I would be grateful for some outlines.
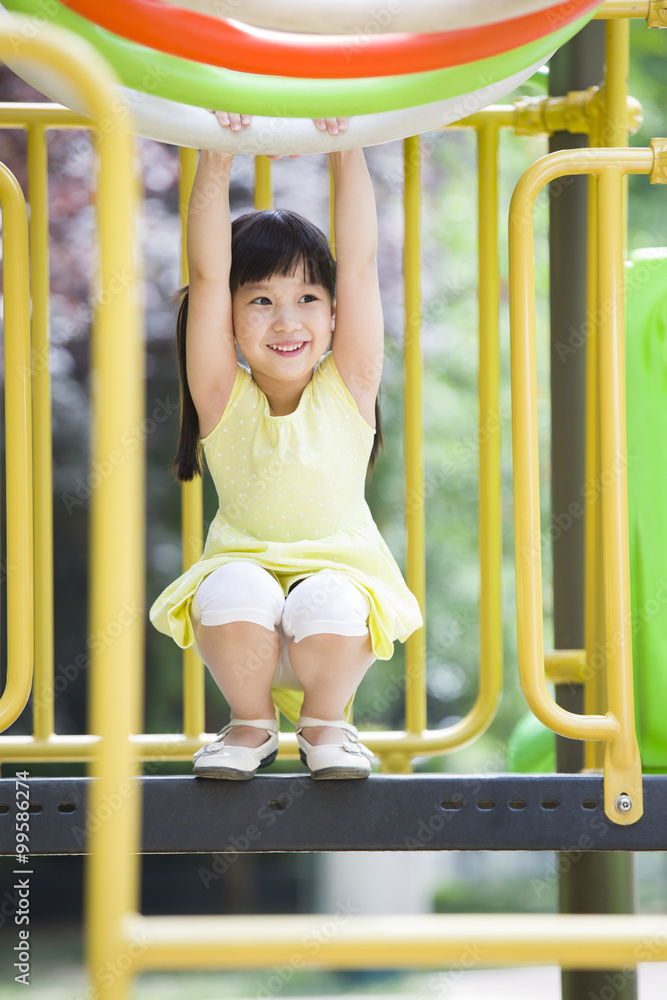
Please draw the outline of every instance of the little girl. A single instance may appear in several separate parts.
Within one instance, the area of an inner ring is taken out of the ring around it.
[[[377,235],[374,196],[362,149],[330,153],[334,184],[335,262],[323,232],[296,213],[278,210],[249,213],[230,223],[229,184],[233,154],[201,151],[188,211],[187,250],[190,282],[182,297],[177,324],[182,400],[181,434],[173,470],[182,482],[202,474],[201,450],[214,480],[219,502],[201,559],[161,593],[150,611],[151,622],[185,648],[193,643],[231,708],[231,722],[195,754],[194,773],[202,777],[246,779],[275,760],[278,747],[276,706],[295,723],[301,758],[314,778],[362,778],[370,775],[372,755],[347,720],[355,691],[373,660],[392,658],[394,639],[402,641],[423,624],[420,610],[374,522],[364,496],[365,474],[372,469],[381,439],[377,401],[383,358],[383,322],[376,265]],[[325,125],[334,134],[339,130],[335,118]],[[227,126],[231,119],[220,111],[218,120]],[[237,347],[249,367],[237,363]],[[240,118],[233,116],[232,129],[240,129]]]

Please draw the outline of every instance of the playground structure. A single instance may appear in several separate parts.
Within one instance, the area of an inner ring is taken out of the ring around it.
[[[418,634],[407,642],[405,732],[363,734],[381,760],[383,774],[361,789],[317,789],[303,776],[300,806],[284,809],[284,778],[263,776],[244,788],[203,787],[193,779],[137,778],[140,761],[188,759],[204,740],[203,669],[190,652],[185,655],[183,735],[141,734],[143,622],[131,623],[110,647],[92,650],[89,734],[64,738],[53,733],[53,656],[49,626],[34,632],[34,621],[51,621],[50,395],[48,371],[36,370],[30,385],[30,300],[33,354],[48,353],[48,281],[45,129],[97,127],[100,166],[98,207],[102,293],[122,269],[134,271],[133,225],[136,190],[127,117],[114,98],[115,81],[104,62],[80,40],[47,29],[22,38],[21,60],[57,71],[78,95],[87,115],[47,105],[2,105],[0,126],[28,129],[30,228],[20,187],[4,167],[0,173],[4,252],[7,427],[7,560],[21,571],[8,580],[8,677],[0,708],[3,730],[17,718],[35,689],[33,737],[1,737],[2,761],[90,761],[92,781],[41,779],[31,783],[33,801],[43,806],[31,823],[32,852],[81,851],[71,829],[88,809],[87,927],[90,977],[104,997],[124,998],[131,975],[149,968],[269,966],[295,951],[312,926],[312,918],[147,918],[137,913],[138,850],[223,850],[233,832],[246,829],[264,803],[282,820],[260,839],[261,850],[403,849],[410,818],[437,808],[456,814],[446,833],[428,848],[573,848],[585,834],[592,849],[664,849],[663,778],[642,778],[634,721],[625,466],[623,326],[624,175],[642,173],[653,183],[667,183],[667,140],[656,139],[645,149],[626,146],[633,111],[626,94],[628,16],[665,17],[657,5],[602,5],[607,22],[607,75],[602,90],[486,108],[448,126],[476,130],[479,152],[480,332],[480,427],[498,427],[480,438],[480,674],[478,698],[466,718],[445,731],[429,732],[426,727],[424,642]],[[609,302],[588,345],[587,479],[619,468],[602,501],[586,504],[586,649],[543,651],[535,390],[532,213],[536,195],[550,180],[575,174],[589,175],[589,308]],[[498,377],[497,139],[501,128],[532,134],[586,130],[591,148],[550,154],[533,165],[518,184],[510,212],[510,272],[519,667],[531,711],[555,732],[586,742],[587,766],[605,775],[454,780],[410,776],[412,758],[456,749],[478,736],[493,719],[501,687],[499,432]],[[474,917],[360,918],[321,947],[317,963],[331,967],[415,967],[455,962],[470,939],[482,944],[486,965],[552,962],[574,969],[634,965],[641,942],[653,941],[652,960],[667,960],[667,919],[662,917]],[[92,494],[90,635],[116,621],[124,600],[143,604],[143,453],[134,448]],[[112,295],[99,294],[94,334],[93,463],[105,463],[127,431],[143,420],[141,325],[131,284]],[[405,138],[406,490],[422,496],[419,316],[419,138]],[[407,582],[424,605],[424,505],[407,505]],[[201,484],[184,488],[184,563],[198,558],[202,535]],[[586,682],[586,715],[567,712],[551,700],[545,681]],[[405,814],[391,834],[373,829],[372,817],[389,804]],[[257,208],[270,201],[269,161],[257,160]],[[125,955],[128,967],[107,987],[98,983],[97,970]],[[369,822],[353,837],[344,820],[363,800]],[[195,153],[182,149],[182,204],[192,181]],[[0,57],[17,62],[10,27],[0,31]],[[592,651],[611,637],[604,668],[591,671]],[[500,828],[479,802],[508,803]],[[587,816],[604,806],[604,837],[592,833]],[[321,828],[333,801],[343,818],[338,827]],[[281,736],[281,757],[296,758],[295,737]],[[140,841],[141,787],[151,816]],[[14,850],[8,830],[2,852]],[[178,823],[169,812],[182,801]],[[169,813],[171,830],[159,829]],[[306,805],[314,821],[306,828]]]

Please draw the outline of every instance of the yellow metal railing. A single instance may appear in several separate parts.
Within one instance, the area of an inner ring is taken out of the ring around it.
[[[515,118],[514,108],[496,108],[475,115],[452,128],[472,128],[478,132],[480,284],[480,390],[478,435],[480,458],[480,605],[481,641],[479,694],[469,714],[446,731],[426,731],[426,653],[423,631],[410,638],[406,652],[406,733],[371,733],[366,738],[382,761],[385,772],[409,773],[411,756],[453,750],[471,741],[487,727],[495,714],[502,685],[502,650],[500,584],[500,461],[497,209],[497,147],[499,126],[510,127]],[[0,105],[0,126],[27,129],[31,200],[30,239],[32,250],[33,348],[36,474],[35,489],[36,530],[40,536],[35,558],[39,588],[35,598],[39,621],[46,623],[37,636],[34,702],[35,718],[33,736],[5,736],[0,743],[4,760],[89,761],[100,738],[96,733],[62,736],[54,732],[53,703],[53,563],[48,305],[48,280],[45,130],[52,128],[89,128],[91,120],[59,106],[29,105]],[[406,579],[425,610],[424,504],[421,403],[419,185],[420,139],[414,137],[405,141],[406,401],[406,473],[408,553]],[[204,671],[193,649],[184,653],[183,734],[143,734],[136,725],[129,740],[138,759],[186,759],[204,741]],[[183,567],[188,567],[201,555],[203,538],[202,483],[197,481],[182,488]],[[197,158],[195,150],[181,150],[180,206],[183,227]],[[256,158],[256,207],[266,207],[271,201],[270,160]],[[291,758],[298,755],[294,736],[284,734],[280,754]],[[182,280],[188,281],[184,254]]]
[[[660,182],[665,140],[655,140],[651,148],[592,149],[552,153],[537,161],[522,177],[513,196],[510,212],[510,292],[515,518],[519,664],[522,686],[531,709],[540,720],[556,732],[575,739],[604,741],[607,747],[605,757],[605,813],[617,823],[633,823],[643,815],[641,769],[634,727],[630,600],[627,527],[627,495],[625,421],[623,178],[627,173],[649,174],[652,181]],[[550,696],[545,684],[542,626],[541,535],[540,531],[535,348],[533,213],[536,197],[546,184],[560,176],[590,173],[597,178],[597,301],[605,305],[599,309],[598,379],[601,482],[605,483],[602,507],[602,543],[604,559],[605,637],[608,712],[604,715],[579,716],[561,709]]]
[[[455,966],[475,948],[475,967],[502,967],[520,964],[559,964],[564,968],[617,968],[635,965],[639,954],[643,960],[661,961],[667,960],[667,916],[651,916],[516,914],[477,914],[431,915],[413,914],[393,916],[354,916],[336,926],[335,934],[323,932],[323,921],[331,928],[331,918],[325,915],[265,917],[129,917],[125,927],[127,941],[136,941],[134,970],[200,968],[266,968],[298,958],[299,964],[329,968],[414,968]]]
[[[502,684],[502,643],[500,585],[500,456],[497,217],[497,131],[503,127],[525,128],[526,110],[520,103],[517,107],[490,108],[456,124],[455,128],[474,128],[478,134],[480,371],[479,402],[480,501],[479,514],[480,554],[480,673],[478,697],[467,716],[445,731],[425,731],[425,646],[422,633],[415,635],[407,651],[406,686],[406,733],[370,733],[365,738],[382,758],[384,771],[407,773],[412,755],[444,752],[464,745],[484,730],[494,716]],[[411,417],[407,417],[406,436],[412,445],[407,449],[406,486],[408,501],[408,582],[423,606],[423,464],[421,458],[421,363],[419,347],[419,314],[418,139],[406,140],[406,397]],[[5,760],[89,760],[99,735],[60,736],[53,733],[53,676],[52,637],[42,635],[36,692],[36,723],[34,736],[3,737],[2,745]],[[182,734],[141,734],[137,725],[130,740],[139,759],[185,759],[203,742],[204,680],[202,665],[192,650],[187,650],[184,663],[184,717]],[[203,535],[201,482],[183,487],[183,566],[188,566],[200,556]],[[43,136],[44,127],[86,126],[90,123],[84,117],[38,105],[0,110],[0,124],[36,123],[35,136]],[[42,510],[44,547],[39,575],[46,576],[50,566],[50,492],[43,469],[38,505]],[[576,673],[567,672],[563,651],[547,655],[547,663],[560,664],[553,680],[582,680],[587,672],[582,651],[573,651],[569,663],[577,662]],[[181,212],[184,219],[197,154],[189,150],[182,150]],[[270,203],[270,161],[257,158],[257,206]],[[46,330],[46,295],[35,299],[35,321]],[[48,413],[48,377],[38,383],[40,413]],[[284,734],[281,749],[283,756],[296,757],[294,736]],[[39,275],[48,273],[39,251],[32,286],[38,288]],[[41,454],[50,453],[50,439],[43,417],[44,437]],[[52,593],[47,587],[42,598],[42,608],[52,607]],[[40,247],[31,229],[33,246]],[[33,131],[29,131],[29,144],[34,141]]]
[[[478,696],[470,712],[455,725],[441,732],[428,732],[424,728],[425,646],[421,634],[408,650],[406,678],[407,733],[372,733],[366,737],[376,753],[383,757],[383,770],[404,773],[409,770],[411,755],[443,752],[466,744],[486,728],[493,717],[500,693],[502,674],[502,647],[500,589],[500,423],[498,397],[497,176],[496,164],[498,128],[524,125],[525,107],[488,109],[455,126],[477,129],[479,145],[480,351],[480,390],[479,419],[480,477],[480,680]],[[99,737],[94,730],[89,735],[61,736],[53,733],[53,667],[51,637],[41,635],[34,736],[3,737],[2,746],[4,759],[27,760],[89,760]],[[203,670],[193,651],[187,651],[184,666],[184,717],[182,734],[141,734],[137,725],[129,741],[139,759],[186,758],[203,740],[204,695]],[[421,408],[414,405],[420,394],[421,363],[419,357],[418,224],[406,226],[406,398],[413,400],[413,421],[405,430],[411,442],[421,441]],[[423,574],[423,547],[414,543],[415,536],[423,538],[423,499],[415,504],[414,497],[423,498],[423,468],[418,447],[405,449],[413,456],[406,470],[410,514],[407,582],[423,602],[418,578]],[[31,108],[0,109],[0,124],[37,121],[35,132],[29,132],[29,144],[43,136],[45,126],[87,126],[88,119],[39,105]],[[183,493],[183,561],[185,567],[200,556],[202,540],[201,484],[187,486]],[[583,651],[558,651],[545,656],[551,679],[563,682],[602,676],[601,670],[591,671]],[[406,141],[406,219],[415,218],[418,201],[418,139]],[[39,275],[48,273],[38,251],[32,281],[36,291],[33,323],[46,330],[46,296],[39,297]],[[45,576],[50,564],[50,501],[46,501],[41,515],[45,554],[38,575]],[[181,206],[184,213],[194,168],[194,152],[183,150]],[[258,200],[266,204],[270,198],[269,160],[258,160]],[[35,412],[48,413],[48,378],[43,378],[34,391],[43,393]],[[283,755],[296,756],[293,737],[283,736]],[[50,493],[43,468],[37,508]],[[42,599],[42,608],[52,607],[52,596],[47,588]],[[46,429],[41,454],[50,453],[50,440]],[[37,236],[31,231],[32,244],[38,249]],[[47,347],[35,349],[47,355]],[[40,162],[36,152],[32,162]]]

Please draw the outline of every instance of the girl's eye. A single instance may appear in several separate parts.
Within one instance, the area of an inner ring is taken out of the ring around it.
[[[305,301],[309,302],[310,301],[316,301],[316,296],[310,294],[306,294],[301,297],[300,302],[305,300]]]
[[[269,298],[265,296],[260,296],[253,300],[252,300],[251,304],[257,304],[262,305],[271,304]]]

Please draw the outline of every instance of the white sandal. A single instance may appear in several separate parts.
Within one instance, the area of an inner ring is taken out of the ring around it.
[[[278,751],[278,731],[276,718],[255,720],[232,719],[218,734],[215,740],[199,749],[193,756],[194,761],[193,770],[194,774],[201,777],[244,780],[252,778],[258,769],[269,766],[276,758]],[[259,747],[227,746],[223,743],[224,738],[233,728],[240,726],[248,726],[253,728],[266,730],[269,734],[269,739]]]
[[[371,774],[371,761],[374,755],[359,739],[357,729],[345,721],[333,721],[301,716],[296,722],[296,736],[299,747],[301,761],[309,768],[311,775],[314,779],[332,779],[365,778]],[[317,745],[311,744],[300,734],[304,728],[326,726],[344,730],[349,738],[338,743]]]

